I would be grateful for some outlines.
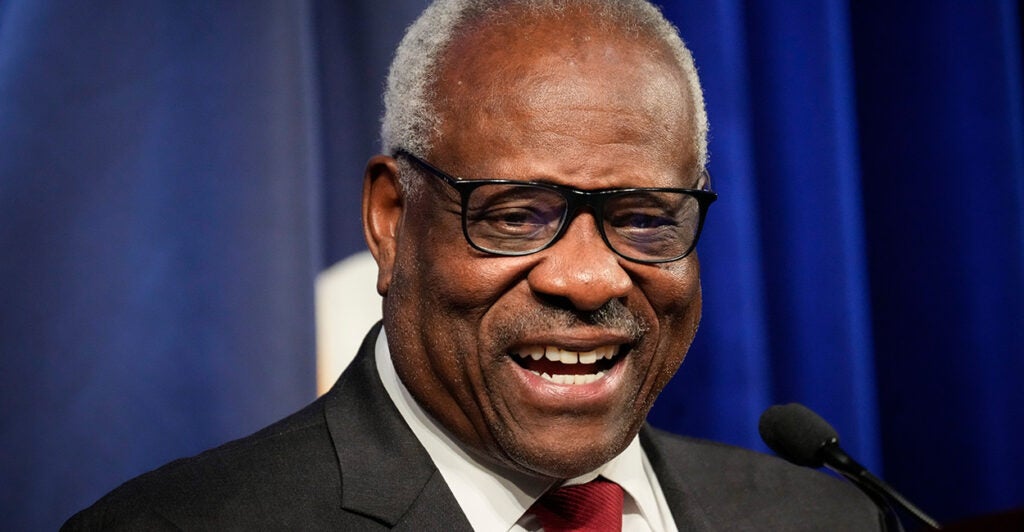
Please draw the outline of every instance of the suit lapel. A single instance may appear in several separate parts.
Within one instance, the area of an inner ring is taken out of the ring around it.
[[[663,445],[659,442],[660,435],[646,423],[640,432],[641,444],[654,470],[678,530],[697,531],[714,530],[708,518],[708,513],[700,504],[700,498],[691,488],[699,479],[685,479],[679,463],[671,463]]]
[[[374,359],[374,349],[381,325],[378,323],[366,337],[356,358],[327,395],[325,405],[326,420],[340,465],[342,481],[342,507],[346,510],[370,517],[397,529],[421,529],[430,523],[439,524],[450,530],[471,530],[470,526],[454,497],[425,450],[402,419],[381,384]]]

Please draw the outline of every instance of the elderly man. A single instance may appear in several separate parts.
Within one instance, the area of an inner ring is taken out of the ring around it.
[[[668,435],[643,425],[648,409],[682,362],[696,331],[702,307],[698,260],[694,248],[713,194],[705,167],[707,122],[694,62],[672,26],[645,1],[452,1],[438,1],[410,28],[397,53],[388,82],[383,138],[386,153],[368,161],[363,190],[364,235],[379,266],[377,289],[384,297],[384,324],[370,332],[355,361],[328,394],[300,412],[256,434],[192,458],[181,460],[127,483],[69,522],[67,528],[295,529],[592,530],[871,530],[881,526],[877,510],[853,488],[826,476],[753,452]]]

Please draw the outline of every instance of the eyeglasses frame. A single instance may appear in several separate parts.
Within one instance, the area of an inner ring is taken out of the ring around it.
[[[451,187],[460,194],[462,231],[466,242],[477,251],[499,256],[524,256],[540,252],[552,246],[562,237],[581,208],[588,207],[593,214],[598,231],[607,247],[621,257],[632,262],[647,264],[658,264],[677,261],[686,257],[694,250],[702,232],[708,208],[719,196],[709,189],[641,187],[637,188],[612,188],[587,191],[568,186],[542,182],[501,179],[459,179],[404,149],[397,149],[392,158],[404,157]],[[474,190],[484,185],[527,185],[552,190],[560,194],[566,201],[566,208],[559,223],[559,227],[548,243],[539,248],[521,252],[510,252],[483,248],[469,236],[467,211],[469,197]],[[690,246],[680,255],[672,258],[649,260],[639,259],[625,255],[611,244],[604,228],[604,205],[610,197],[632,192],[663,192],[682,193],[697,199],[699,211],[698,225]],[[710,173],[703,169],[704,182],[710,184]]]

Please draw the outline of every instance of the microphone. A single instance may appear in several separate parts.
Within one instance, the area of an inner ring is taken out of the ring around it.
[[[837,433],[831,425],[807,407],[797,403],[791,403],[786,405],[776,405],[767,409],[760,418],[759,431],[763,440],[776,454],[797,465],[816,468],[826,466],[848,479],[886,510],[887,521],[892,520],[896,530],[901,528],[888,503],[891,499],[923,524],[937,530],[942,528],[937,522],[911,503],[887,484],[851,458],[840,446]]]

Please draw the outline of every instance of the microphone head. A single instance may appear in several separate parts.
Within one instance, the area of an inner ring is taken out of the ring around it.
[[[767,409],[762,415],[759,422],[759,433],[766,444],[781,457],[797,465],[817,468],[824,465],[824,459],[819,451],[828,444],[838,444],[838,437],[834,427],[808,408],[798,403],[790,403],[785,405],[775,405]]]

